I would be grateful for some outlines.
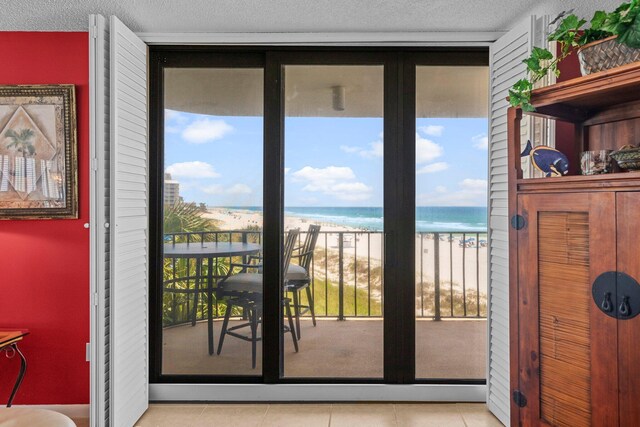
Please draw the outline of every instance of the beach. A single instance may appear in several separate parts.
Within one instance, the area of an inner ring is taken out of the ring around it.
[[[486,294],[487,274],[487,257],[486,234],[467,233],[441,234],[436,237],[435,233],[422,232],[416,235],[415,249],[416,253],[416,283],[433,282],[436,274],[435,264],[437,255],[439,260],[439,276],[441,285],[448,287],[451,282],[455,289],[478,290],[480,294]],[[383,257],[383,237],[382,233],[305,217],[286,215],[284,225],[286,230],[298,228],[303,232],[312,224],[321,225],[321,233],[315,250],[325,252],[327,267],[320,269],[316,268],[316,276],[323,276],[325,270],[330,280],[337,280],[337,263],[331,262],[339,255],[339,240],[341,235],[343,240],[344,280],[360,285],[363,267],[373,269],[381,266]],[[221,208],[208,208],[205,217],[215,220],[220,230],[241,230],[251,227],[262,228],[262,212],[252,210]],[[322,259],[316,259],[317,264],[324,264]],[[464,237],[468,241],[460,243]],[[362,271],[354,271],[354,266]],[[439,250],[436,255],[436,242]],[[357,257],[358,263],[354,262]]]

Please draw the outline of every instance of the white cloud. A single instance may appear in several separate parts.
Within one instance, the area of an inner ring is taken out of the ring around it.
[[[175,163],[169,166],[165,170],[166,173],[170,173],[172,177],[193,178],[215,178],[220,176],[220,174],[216,172],[212,165],[201,161],[194,161],[190,162]]]
[[[348,167],[329,166],[324,168],[314,168],[310,166],[305,167],[291,174],[295,182],[299,182],[305,184],[301,191],[312,192],[317,192],[346,201],[360,201],[365,200],[371,197],[372,189],[364,183],[355,181],[356,177],[352,169]]]
[[[188,125],[182,132],[182,138],[188,142],[196,144],[205,143],[221,139],[228,134],[233,131],[233,127],[222,120],[212,120],[214,119],[203,118],[195,121]]]
[[[375,141],[369,143],[369,149],[348,145],[341,145],[339,149],[347,153],[357,153],[366,159],[373,159],[380,158],[384,156],[384,144],[382,141],[382,135],[379,140]]]
[[[348,167],[329,166],[324,168],[314,168],[310,166],[306,166],[301,169],[291,174],[296,182],[308,182],[310,186],[318,187],[322,187],[333,184],[339,181],[355,179],[355,175],[352,169]]]
[[[226,190],[226,193],[229,194],[239,195],[244,194],[250,194],[253,192],[251,188],[248,185],[244,184],[236,184]]]
[[[286,175],[290,172],[291,168],[285,168],[284,170],[284,174]]]
[[[367,150],[362,150],[358,153],[363,157],[368,158],[382,158],[384,153],[384,147],[382,141],[376,141],[369,144],[371,149]]]
[[[356,153],[365,158],[371,159],[376,158],[382,158],[384,154],[383,133],[382,131],[379,135],[379,139],[368,144],[369,148],[364,148],[356,146],[341,145],[340,150],[346,153]]]
[[[176,111],[168,109],[166,109],[164,110],[165,114],[165,121],[170,121],[179,117],[180,115],[180,113]]]
[[[486,206],[487,200],[487,181],[482,179],[465,179],[458,183],[458,189],[454,191],[448,191],[444,186],[438,186],[434,193],[421,194],[417,196],[417,204],[423,206]]]
[[[422,137],[416,132],[416,162],[419,164],[429,162],[443,155],[444,150],[442,146],[430,140]],[[341,150],[348,153],[356,153],[365,158],[382,158],[384,154],[383,133],[380,133],[379,139],[369,144],[369,149],[366,149],[354,146],[348,146],[344,145],[340,146]],[[442,132],[443,126],[427,126],[423,128],[435,128],[428,131],[434,134],[437,132]],[[443,167],[440,163],[437,167]]]
[[[188,121],[188,117],[183,113],[175,110],[165,109],[165,119],[164,117],[165,125],[165,133],[173,134],[177,134],[183,131],[185,125]]]
[[[473,146],[478,149],[485,150],[489,149],[488,148],[488,136],[485,134],[480,134],[472,137]]]
[[[433,173],[441,171],[448,169],[449,165],[445,162],[438,162],[436,163],[428,164],[417,170],[416,174],[422,174]]]
[[[372,189],[368,186],[361,182],[350,182],[348,183],[339,183],[332,186],[326,194],[331,195],[341,200],[348,201],[361,201],[366,200],[371,197]]]
[[[440,136],[442,135],[444,130],[444,126],[438,125],[429,125],[418,128],[420,131],[429,136]]]
[[[226,191],[223,185],[215,184],[216,185],[212,185],[201,187],[200,188],[204,193],[212,195],[222,194]]]
[[[360,147],[354,146],[341,145],[339,148],[344,152],[349,153],[353,153],[358,152],[362,150]]]
[[[217,184],[206,186],[199,187],[201,191],[207,194],[214,195],[226,194],[235,195],[241,195],[252,194],[253,191],[248,185],[239,183],[241,184],[235,184],[231,187],[227,187],[223,185]]]
[[[416,163],[420,164],[429,162],[439,157],[443,154],[444,150],[442,146],[432,141],[422,137],[418,134],[416,134]]]
[[[487,181],[482,179],[470,179],[466,178],[459,185],[463,188],[470,191],[480,191],[486,193],[487,189]]]

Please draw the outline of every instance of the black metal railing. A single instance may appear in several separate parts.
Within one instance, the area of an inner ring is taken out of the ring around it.
[[[486,318],[487,290],[486,257],[487,231],[441,231],[416,233],[416,293],[416,317],[439,320],[445,318]],[[334,317],[340,320],[352,317],[382,317],[384,278],[383,274],[384,256],[384,240],[382,231],[321,231],[311,265],[311,290],[317,317]],[[207,315],[206,294],[202,292],[207,280],[223,277],[227,273],[229,264],[245,260],[229,258],[199,264],[194,258],[172,258],[164,260],[163,322],[166,326],[204,319]],[[262,234],[260,229],[181,233],[167,233],[164,238],[165,244],[232,241],[262,244]],[[213,315],[217,317],[223,316],[226,309],[225,301],[217,301],[214,294]],[[300,232],[300,244],[304,241],[306,233]],[[306,295],[302,293],[302,303],[306,304]],[[195,290],[199,283],[200,291]]]

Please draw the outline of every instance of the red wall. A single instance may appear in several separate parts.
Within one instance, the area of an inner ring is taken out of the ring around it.
[[[77,97],[78,143],[79,218],[75,220],[16,220],[0,221],[0,328],[26,327],[32,332],[20,346],[28,360],[27,374],[13,404],[89,404],[89,363],[85,361],[85,345],[89,340],[89,231],[82,226],[89,221],[89,132],[88,33],[0,32],[0,84],[75,84]],[[0,354],[0,403],[6,402],[19,365],[17,359],[9,360]]]

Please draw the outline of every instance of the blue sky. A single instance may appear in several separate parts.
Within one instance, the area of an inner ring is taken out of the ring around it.
[[[285,206],[382,206],[382,173],[383,169],[382,148],[382,118],[369,118],[292,117],[285,120]],[[203,202],[210,206],[262,206],[263,121],[261,117],[215,117],[167,110],[165,117],[165,172],[171,173],[173,179],[180,182],[180,193],[186,201]],[[486,206],[487,152],[487,120],[462,118],[450,119],[417,119],[416,154],[416,200],[418,206]]]

